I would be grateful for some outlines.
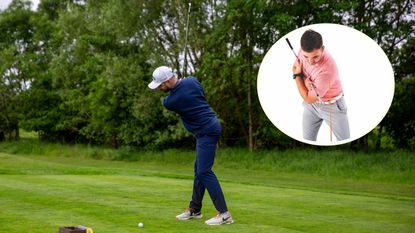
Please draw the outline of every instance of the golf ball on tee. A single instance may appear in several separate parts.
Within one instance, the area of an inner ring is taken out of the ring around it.
[[[138,227],[141,228],[144,226],[143,223],[139,222],[141,223],[138,223]]]

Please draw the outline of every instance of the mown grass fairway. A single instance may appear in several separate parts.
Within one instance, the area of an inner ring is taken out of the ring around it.
[[[391,169],[390,174],[396,176],[390,180],[373,171],[365,175],[352,175],[348,178],[333,172],[334,175],[323,175],[318,172],[289,171],[288,167],[299,160],[293,159],[286,164],[287,171],[257,168],[252,164],[251,168],[239,168],[234,164],[226,162],[224,152],[219,149],[218,161],[214,168],[221,182],[230,209],[236,224],[221,226],[207,226],[202,222],[216,213],[207,193],[204,200],[203,221],[177,221],[174,216],[181,212],[187,205],[190,198],[192,185],[192,152],[183,152],[181,162],[158,158],[153,160],[149,158],[131,162],[119,161],[98,160],[80,156],[54,155],[16,154],[0,151],[0,232],[58,232],[59,226],[87,225],[93,228],[95,233],[150,232],[323,232],[415,232],[415,189],[413,172],[410,164],[409,171]],[[394,163],[406,163],[409,161],[401,158]],[[143,228],[136,227],[139,222],[145,223]]]

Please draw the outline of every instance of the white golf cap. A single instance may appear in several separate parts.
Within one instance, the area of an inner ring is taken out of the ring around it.
[[[172,71],[172,69],[166,66],[161,66],[157,68],[156,68],[153,73],[152,75],[153,77],[153,81],[147,85],[151,89],[155,89],[164,82],[168,80],[175,75]]]

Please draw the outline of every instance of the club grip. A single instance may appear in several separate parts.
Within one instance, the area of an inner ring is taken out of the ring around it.
[[[285,39],[289,46],[292,51],[293,49],[293,48],[288,38],[285,38]]]

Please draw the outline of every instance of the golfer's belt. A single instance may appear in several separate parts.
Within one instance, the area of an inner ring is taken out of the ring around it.
[[[344,96],[342,92],[341,94],[333,98],[328,100],[329,101],[322,101],[319,103],[324,104],[328,104],[326,105],[331,104],[332,104],[336,102],[338,100]]]

